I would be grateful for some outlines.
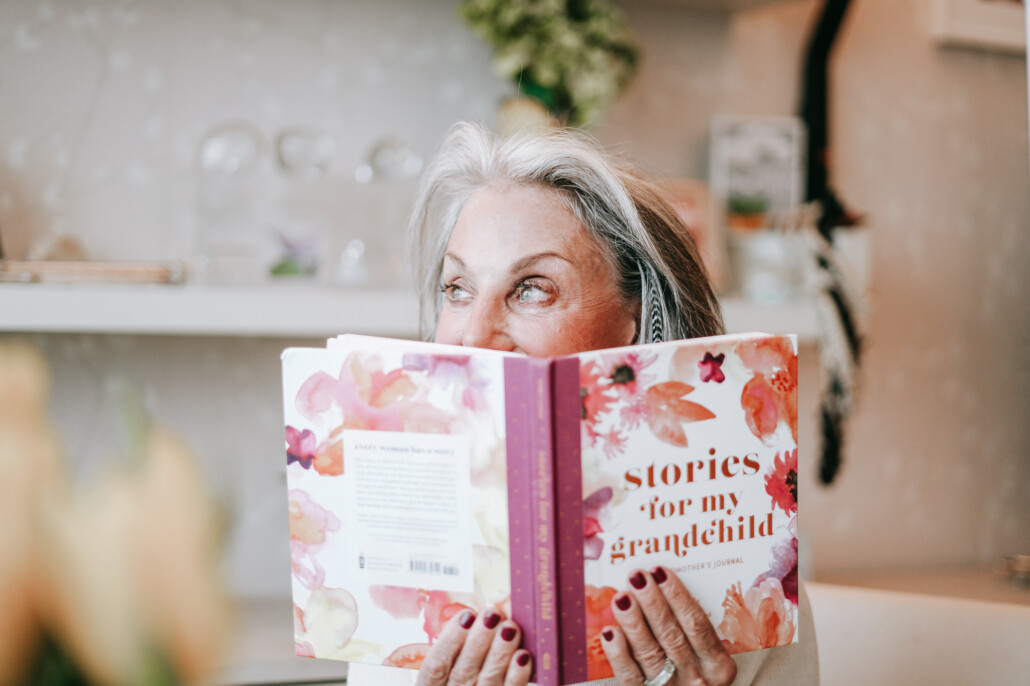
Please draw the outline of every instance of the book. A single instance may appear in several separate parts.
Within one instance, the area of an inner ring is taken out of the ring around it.
[[[464,610],[496,607],[521,625],[524,646],[534,655],[535,683],[558,686],[611,676],[600,642],[601,628],[616,623],[609,605],[634,570],[660,566],[678,575],[707,612],[730,653],[797,643],[797,338],[753,333],[632,346],[554,358],[539,358],[464,347],[350,335],[331,339],[325,348],[289,348],[282,357],[296,652],[300,655],[416,668],[450,617]]]

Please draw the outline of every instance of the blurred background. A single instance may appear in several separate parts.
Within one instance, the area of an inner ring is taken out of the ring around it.
[[[418,334],[401,250],[406,209],[423,165],[453,121],[472,120],[500,127],[516,87],[492,65],[494,50],[461,16],[458,1],[370,0],[78,0],[73,2],[6,0],[0,6],[0,238],[8,283],[0,283],[0,339],[26,338],[43,352],[52,374],[50,414],[75,476],[86,480],[117,448],[114,379],[129,378],[139,385],[149,413],[178,435],[200,462],[209,489],[228,515],[222,571],[233,597],[287,609],[269,620],[290,653],[290,568],[278,354],[289,345],[321,345],[327,336],[346,331],[412,337]],[[1030,593],[993,574],[1000,561],[1030,553],[1030,272],[1027,81],[1022,12],[1018,3],[971,0],[1011,11],[986,34],[942,24],[945,1],[863,0],[848,9],[828,59],[827,120],[830,183],[847,210],[834,236],[865,343],[844,432],[843,464],[829,485],[820,480],[822,395],[828,372],[840,367],[837,325],[797,244],[774,245],[772,274],[729,215],[719,178],[718,121],[796,123],[802,95],[804,61],[823,1],[615,0],[640,49],[636,73],[588,127],[601,140],[680,189],[723,288],[730,329],[799,332],[801,341],[802,576],[814,582],[846,583],[1023,602]],[[785,163],[789,174],[799,173],[806,151]]]

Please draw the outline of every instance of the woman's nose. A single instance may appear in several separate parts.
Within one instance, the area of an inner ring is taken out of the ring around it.
[[[502,303],[493,302],[485,298],[480,297],[474,302],[462,333],[462,346],[511,351],[515,348],[507,330],[506,313]]]

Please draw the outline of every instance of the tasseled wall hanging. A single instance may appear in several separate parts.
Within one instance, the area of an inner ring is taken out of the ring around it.
[[[830,187],[828,163],[829,159],[827,103],[828,65],[830,53],[849,5],[849,0],[826,0],[811,37],[804,63],[801,109],[801,116],[808,130],[806,200],[819,208],[816,223],[818,235],[814,252],[817,283],[823,305],[830,317],[823,317],[823,333],[821,343],[823,369],[826,374],[821,400],[821,422],[822,452],[819,471],[820,480],[827,485],[834,481],[842,463],[845,422],[852,406],[861,351],[861,340],[855,309],[856,301],[837,262],[831,238],[833,229],[856,225],[859,219],[847,211]]]

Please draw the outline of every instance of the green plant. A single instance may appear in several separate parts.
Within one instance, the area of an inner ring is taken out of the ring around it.
[[[460,7],[461,15],[471,28],[488,41],[494,48],[493,66],[500,75],[513,80],[523,94],[537,98],[569,126],[589,126],[598,120],[603,109],[619,95],[635,74],[639,57],[639,50],[627,22],[620,12],[605,0],[465,0]]]
[[[727,208],[731,213],[745,215],[751,215],[763,213],[769,208],[769,198],[764,194],[743,194],[735,193],[730,195],[727,201]]]

